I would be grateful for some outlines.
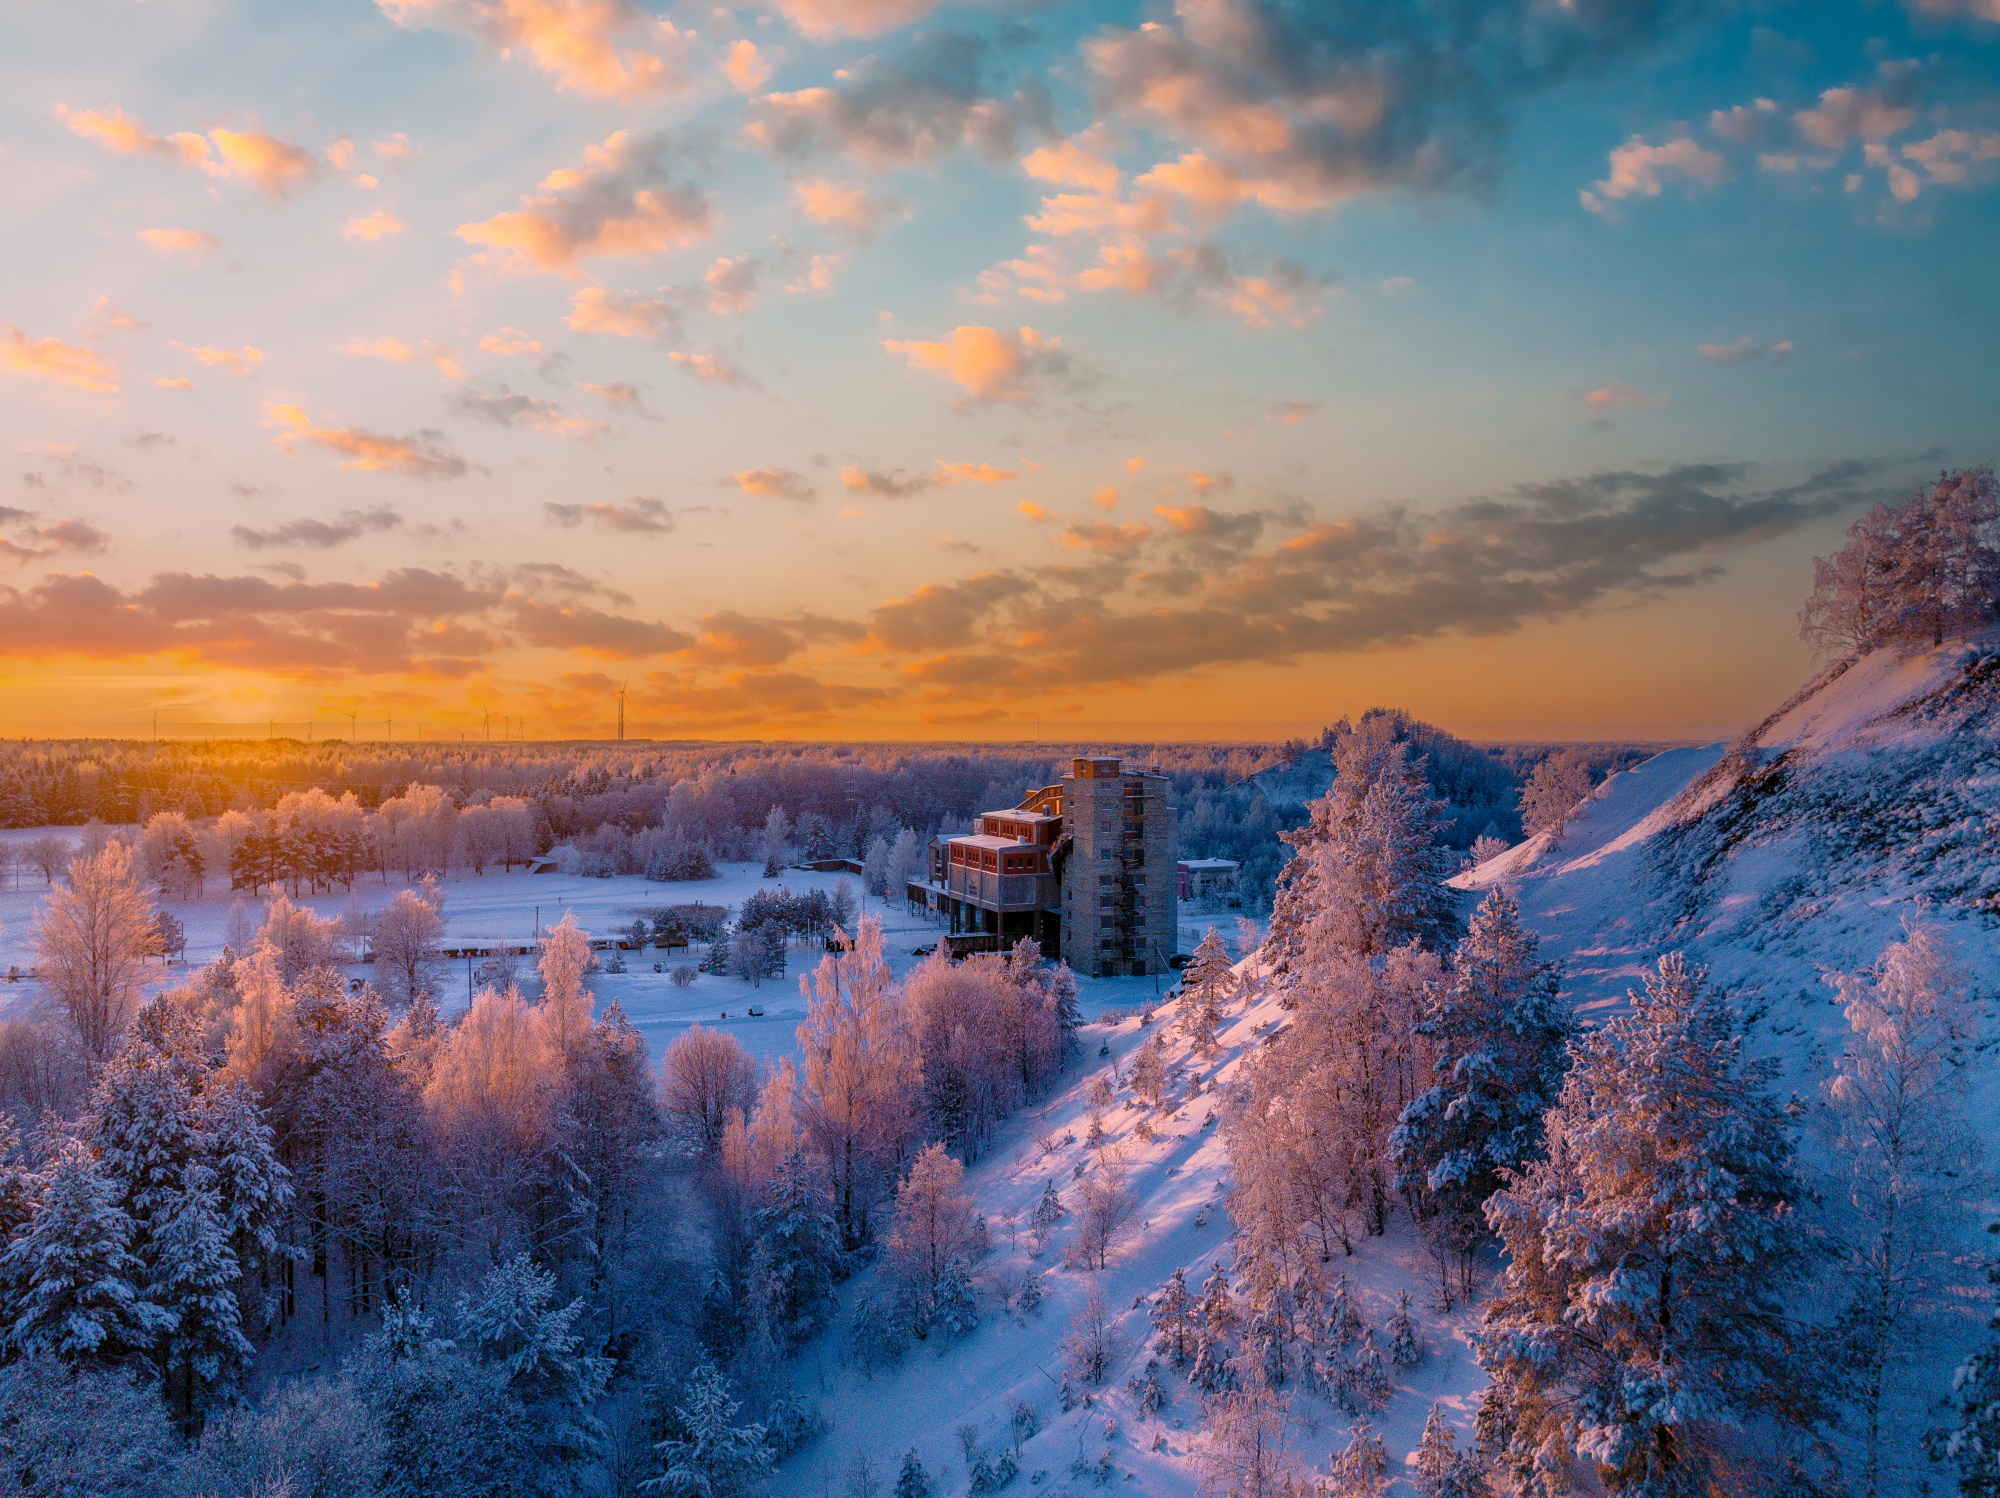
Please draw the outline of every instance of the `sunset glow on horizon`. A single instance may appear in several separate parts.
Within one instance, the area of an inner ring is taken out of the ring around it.
[[[1740,731],[1812,672],[1795,623],[1813,568],[1866,506],[2000,453],[2000,104],[1994,0],[1820,6],[1451,0],[1429,6],[1229,0],[1024,6],[927,0],[786,0],[709,8],[609,0],[394,0],[273,9],[219,0],[82,0],[9,17],[0,128],[0,736],[610,737],[621,688],[631,737],[889,740],[1281,740],[1385,702],[1476,740],[1709,738]]]

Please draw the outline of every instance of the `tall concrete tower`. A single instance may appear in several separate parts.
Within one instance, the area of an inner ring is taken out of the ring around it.
[[[1070,841],[1063,867],[1062,956],[1076,972],[1095,977],[1146,975],[1165,971],[1177,943],[1177,902],[1174,817],[1165,776],[1125,768],[1118,758],[1078,758],[1062,782],[1063,834]]]

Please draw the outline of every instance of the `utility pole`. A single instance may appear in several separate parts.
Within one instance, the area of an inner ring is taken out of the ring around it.
[[[152,735],[155,742],[159,740],[158,721],[158,714],[157,709],[152,712]]]
[[[349,711],[346,715],[350,717],[350,745],[358,741],[358,711]]]
[[[490,743],[491,739],[490,726],[491,728],[491,719],[490,708],[485,708],[483,712],[484,734],[485,741]]]
[[[623,742],[625,737],[625,711],[626,689],[625,683],[621,682],[617,692],[617,724],[616,737],[619,742]]]
[[[385,716],[385,741],[393,742],[393,715],[392,713]]]

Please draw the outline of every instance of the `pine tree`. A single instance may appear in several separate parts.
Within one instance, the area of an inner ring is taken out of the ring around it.
[[[168,1211],[182,1199],[188,1172],[205,1154],[192,1065],[138,1033],[104,1069],[93,1092],[86,1138],[96,1155],[99,1173],[115,1187],[119,1205],[133,1222],[133,1252],[150,1262],[151,1240]]]
[[[938,1285],[933,1327],[948,1338],[956,1339],[967,1335],[976,1328],[979,1320],[976,1290],[967,1261],[960,1256],[949,1263]]]
[[[73,1367],[108,1364],[151,1349],[157,1336],[170,1328],[172,1317],[141,1295],[144,1267],[129,1248],[133,1230],[130,1216],[117,1203],[117,1184],[104,1177],[84,1143],[71,1139],[62,1146],[43,1182],[41,1198],[29,1225],[6,1248],[4,1263],[8,1274],[20,1288],[20,1299],[6,1341],[26,1355],[49,1352]]]
[[[641,1484],[642,1491],[664,1494],[666,1498],[741,1498],[759,1491],[771,1464],[765,1428],[756,1424],[740,1427],[731,1425],[740,1405],[730,1397],[724,1379],[712,1363],[703,1362],[689,1377],[687,1400],[676,1409],[682,1433],[661,1441],[655,1449],[665,1468],[660,1475]]]
[[[1780,1294],[1798,1267],[1791,1146],[1782,1115],[1765,1090],[1766,1068],[1745,1066],[1733,1018],[1678,954],[1669,954],[1632,999],[1633,1012],[1581,1038],[1559,1100],[1547,1117],[1547,1157],[1531,1164],[1488,1202],[1487,1215],[1509,1254],[1509,1266],[1473,1340],[1511,1434],[1506,1455],[1518,1479],[1574,1456],[1594,1463],[1601,1483],[1614,1495],[1699,1492],[1710,1468],[1703,1430],[1742,1420],[1754,1408],[1781,1410],[1778,1382],[1785,1359]]]
[[[1558,969],[1537,957],[1537,938],[1523,926],[1513,897],[1497,889],[1480,905],[1453,954],[1450,980],[1419,1026],[1437,1050],[1433,1084],[1407,1106],[1390,1140],[1400,1188],[1420,1195],[1431,1232],[1443,1234],[1460,1263],[1461,1293],[1468,1292],[1471,1256],[1483,1232],[1482,1208],[1507,1171],[1516,1171],[1541,1151],[1542,1117],[1560,1088],[1572,1026],[1558,1000]]]
[[[1202,1302],[1198,1313],[1193,1365],[1189,1375],[1191,1382],[1208,1392],[1233,1389],[1236,1383],[1230,1338],[1238,1320],[1227,1271],[1218,1260],[1203,1284]]]
[[[802,1147],[793,1149],[770,1184],[770,1202],[755,1215],[753,1229],[763,1252],[764,1298],[781,1346],[793,1347],[824,1328],[831,1320],[834,1276],[840,1261],[837,1232],[823,1188],[808,1164]]]
[[[1379,1498],[1389,1487],[1387,1452],[1383,1440],[1365,1418],[1352,1427],[1347,1445],[1331,1461],[1325,1490],[1329,1498]]]
[[[585,1307],[581,1297],[557,1307],[555,1277],[522,1254],[488,1272],[476,1296],[461,1301],[459,1309],[460,1344],[475,1360],[504,1370],[508,1391],[527,1417],[520,1432],[537,1454],[540,1469],[552,1483],[595,1458],[606,1435],[604,1425],[591,1411],[609,1379],[610,1362],[585,1350],[584,1338],[574,1328]]]
[[[1389,1400],[1393,1387],[1386,1360],[1376,1343],[1372,1329],[1364,1329],[1351,1361],[1353,1391],[1357,1400],[1369,1411],[1379,1413]]]
[[[1474,1454],[1459,1452],[1455,1429],[1445,1417],[1441,1405],[1433,1404],[1427,1416],[1415,1462],[1416,1485],[1425,1498],[1488,1498],[1490,1491]]]
[[[279,1233],[294,1195],[290,1174],[276,1156],[273,1132],[241,1080],[225,1085],[212,1078],[200,1102],[200,1155],[212,1175],[229,1245],[245,1274],[252,1274],[279,1251]]]
[[[1216,1048],[1216,1032],[1221,1024],[1223,1008],[1234,990],[1235,980],[1228,954],[1215,928],[1211,926],[1197,948],[1192,960],[1182,974],[1179,1027],[1191,1042],[1197,1056],[1212,1055]]]
[[[207,1165],[192,1166],[179,1196],[162,1215],[156,1231],[149,1298],[172,1319],[161,1350],[162,1379],[175,1402],[184,1431],[196,1430],[200,1412],[214,1395],[231,1388],[249,1364],[255,1350],[241,1329],[242,1314],[236,1291],[242,1273],[229,1239],[229,1225]]]
[[[1157,1334],[1155,1349],[1170,1359],[1175,1369],[1185,1368],[1193,1355],[1196,1338],[1195,1309],[1185,1284],[1185,1267],[1177,1269],[1163,1288],[1154,1298],[1150,1315]]]
[[[1987,1280],[1995,1289],[1995,1308],[1987,1323],[1990,1336],[1986,1345],[1966,1358],[1955,1372],[1952,1397],[1956,1420],[1945,1447],[1947,1457],[1959,1468],[1961,1498],[2000,1498],[2000,1262],[1989,1262]],[[2000,1235],[2000,1224],[1992,1224],[1988,1231]]]
[[[931,1480],[915,1449],[911,1448],[906,1453],[893,1488],[893,1498],[928,1498],[932,1490]]]
[[[1399,1291],[1397,1310],[1389,1318],[1387,1325],[1391,1338],[1390,1359],[1398,1367],[1414,1367],[1423,1360],[1424,1352],[1414,1319],[1410,1312],[1410,1297],[1407,1289]]]

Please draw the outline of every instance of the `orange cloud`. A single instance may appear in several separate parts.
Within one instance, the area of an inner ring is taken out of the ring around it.
[[[724,65],[725,74],[738,91],[747,94],[755,94],[772,76],[772,69],[761,56],[755,43],[747,39],[738,39],[729,47]]]
[[[723,356],[707,353],[672,351],[668,357],[696,377],[707,382],[737,385],[750,385],[755,384],[743,371]]]
[[[886,207],[870,198],[866,188],[837,185],[824,180],[809,180],[794,185],[794,197],[805,216],[814,223],[850,229],[863,234],[873,231],[885,214]]]
[[[754,257],[745,255],[734,258],[719,258],[711,264],[704,277],[705,284],[709,287],[710,310],[725,315],[746,313],[755,301],[760,265]]]
[[[520,330],[509,328],[503,328],[497,332],[482,337],[478,346],[481,351],[502,355],[534,354],[542,352],[542,345]]]
[[[176,341],[173,346],[193,356],[205,366],[222,368],[240,376],[245,376],[264,361],[264,353],[257,348],[246,346],[239,351],[201,346],[190,346]]]
[[[385,337],[370,343],[356,343],[342,346],[340,352],[351,356],[380,358],[399,363],[429,362],[448,380],[464,380],[467,374],[452,351],[426,340],[413,347],[394,337]]]
[[[520,54],[557,80],[558,87],[597,97],[628,101],[684,84],[686,35],[665,20],[656,19],[631,0],[377,0],[381,10],[397,24],[412,29],[428,27],[453,30],[473,37],[508,58]]]
[[[403,232],[404,226],[402,222],[386,211],[378,209],[365,216],[349,220],[343,231],[343,237],[349,240],[371,241]]]
[[[1008,481],[1018,477],[1018,470],[1005,470],[987,464],[938,460],[932,472],[906,477],[902,469],[872,470],[850,464],[839,471],[843,485],[849,492],[868,493],[887,498],[903,498],[929,488],[946,487],[965,482],[990,484]]]
[[[1101,194],[1108,194],[1116,188],[1121,174],[1115,165],[1078,145],[1074,140],[1066,139],[1037,149],[1022,159],[1022,168],[1030,177],[1060,185],[1080,187]]]
[[[1092,502],[1096,507],[1108,511],[1116,507],[1120,498],[1120,492],[1117,486],[1101,486],[1093,493]]]
[[[0,366],[18,373],[55,382],[93,393],[115,393],[119,388],[117,375],[108,362],[93,349],[66,344],[55,338],[31,340],[14,324],[0,322]]]
[[[1605,386],[1587,392],[1584,397],[1585,404],[1595,409],[1626,408],[1643,408],[1664,404],[1665,395],[1648,395],[1626,383],[1614,381]]]
[[[185,377],[161,377],[155,379],[152,383],[156,388],[179,390],[188,390],[193,388],[193,381]]]
[[[745,495],[781,498],[798,502],[807,502],[816,498],[816,492],[804,476],[790,469],[759,468],[742,471],[732,475],[732,480]]]
[[[219,249],[219,241],[213,236],[204,232],[182,229],[151,229],[139,231],[138,239],[164,254],[183,256],[191,260],[207,259]]]
[[[273,443],[288,453],[295,453],[299,443],[306,442],[342,455],[341,467],[364,472],[390,472],[421,479],[449,479],[463,476],[469,469],[464,459],[438,444],[439,433],[427,431],[407,437],[384,436],[356,428],[316,428],[298,405],[274,403],[266,405],[265,424],[281,429]]]
[[[666,136],[620,131],[586,150],[584,167],[559,169],[543,179],[540,193],[525,198],[522,208],[457,228],[456,236],[543,271],[566,271],[588,258],[653,255],[707,237],[714,217],[709,199],[694,188],[669,182],[665,168]]]
[[[1610,212],[1608,201],[1638,196],[1657,197],[1669,178],[1680,177],[1703,186],[1714,186],[1729,174],[1723,157],[1684,135],[1655,146],[1636,134],[1610,153],[1608,176],[1580,194],[1584,208],[1601,215]]]
[[[802,32],[816,39],[877,36],[900,29],[926,17],[937,7],[939,0],[775,0],[775,7]]]
[[[1227,490],[1233,487],[1233,475],[1227,470],[1219,470],[1213,474],[1195,470],[1188,470],[1184,475],[1184,479],[1196,493],[1205,496],[1216,490]]]
[[[1121,556],[1129,555],[1153,534],[1152,527],[1145,522],[1134,520],[1120,526],[1104,521],[1092,522],[1076,521],[1068,525],[1062,533],[1062,542],[1067,548]]]
[[[1026,326],[1011,334],[985,326],[959,326],[946,341],[886,340],[885,350],[904,355],[913,369],[940,374],[962,387],[967,403],[1029,403],[1039,395],[1041,375],[1062,373],[1069,365],[1060,340]]]
[[[180,132],[170,136],[158,136],[148,133],[137,118],[129,117],[115,106],[103,111],[93,110],[72,111],[58,104],[56,113],[73,133],[115,153],[130,155],[152,155],[192,165],[201,164],[209,155],[209,144],[200,134]]]
[[[567,326],[576,331],[639,338],[657,338],[677,333],[681,325],[680,307],[676,301],[665,297],[649,297],[592,286],[579,290],[572,299],[572,309],[566,319]]]

